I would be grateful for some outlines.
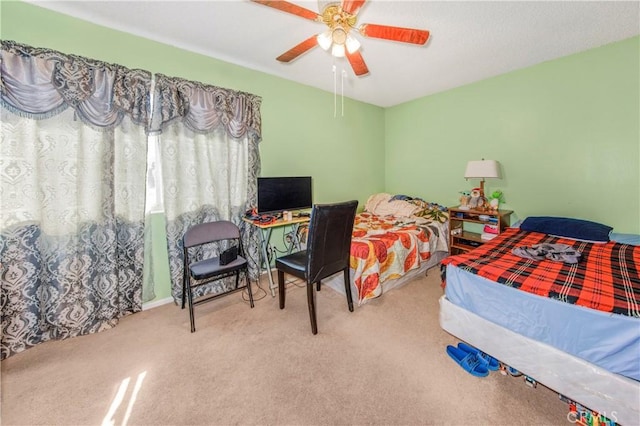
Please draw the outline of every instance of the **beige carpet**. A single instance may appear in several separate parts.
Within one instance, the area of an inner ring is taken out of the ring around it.
[[[276,297],[264,296],[252,310],[238,293],[196,307],[196,334],[189,333],[188,313],[171,304],[126,317],[115,329],[84,337],[42,344],[2,362],[2,424],[116,424],[197,424],[344,425],[348,424],[405,425],[437,424],[466,425],[566,424],[567,405],[559,400],[557,394],[543,387],[531,388],[522,379],[493,373],[487,378],[475,378],[463,370],[445,354],[445,347],[458,341],[438,327],[439,277],[435,269],[425,278],[419,278],[349,313],[343,296],[326,287],[317,296],[319,335],[311,335],[304,288],[292,286],[287,293],[287,308],[279,311]]]

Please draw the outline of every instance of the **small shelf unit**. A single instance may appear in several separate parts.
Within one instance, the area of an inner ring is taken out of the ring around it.
[[[510,224],[510,217],[513,212],[512,210],[484,210],[462,209],[458,207],[449,207],[449,254],[453,255],[465,253],[478,247],[489,241],[482,239],[482,233],[469,230],[470,224],[485,225],[494,225],[497,229],[498,234],[504,231]]]

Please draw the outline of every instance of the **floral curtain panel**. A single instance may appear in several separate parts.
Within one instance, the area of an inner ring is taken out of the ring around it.
[[[193,225],[212,220],[231,220],[242,228],[244,248],[249,259],[251,277],[257,278],[257,232],[241,220],[245,211],[257,201],[256,187],[260,166],[258,144],[261,138],[260,97],[245,93],[166,76],[158,74],[155,86],[152,130],[161,132],[161,151],[168,252],[173,297],[177,302],[182,296],[183,253],[182,238],[187,229]],[[196,296],[226,291],[233,284],[232,280],[215,282],[198,288]],[[217,246],[207,250],[218,251]],[[201,256],[210,254],[202,251]]]
[[[1,41],[1,61],[0,100],[2,119],[0,151],[0,269],[2,322],[1,359],[45,341],[82,335],[113,327],[121,316],[141,310],[142,300],[146,142],[145,126],[148,120],[151,73],[44,49],[35,48],[8,41]]]

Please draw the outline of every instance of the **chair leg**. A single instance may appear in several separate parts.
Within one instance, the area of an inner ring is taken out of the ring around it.
[[[350,271],[349,267],[348,267],[344,269],[344,277],[345,289],[348,305],[349,311],[352,312],[354,311],[350,281]]]
[[[279,301],[279,305],[280,309],[284,309],[285,305],[285,300],[286,296],[285,293],[284,276],[284,272],[280,270],[278,270],[278,283]]]
[[[248,295],[249,295],[250,305],[251,308],[255,307],[254,306],[254,299],[253,299],[251,283],[249,276],[248,270],[245,270],[245,277]]]
[[[192,333],[195,332],[195,323],[193,307],[193,299],[190,281],[188,281],[186,285],[187,289],[187,294],[189,311],[191,330]]]
[[[317,291],[320,291],[321,289],[321,280],[317,282]]]
[[[313,283],[307,283],[307,292],[308,306],[312,332],[314,335],[317,334],[317,322],[315,309],[314,292],[314,288]]]
[[[182,298],[181,309],[184,309],[185,307],[185,300],[186,286],[186,282],[188,278],[186,275],[187,274],[183,274],[182,293]]]

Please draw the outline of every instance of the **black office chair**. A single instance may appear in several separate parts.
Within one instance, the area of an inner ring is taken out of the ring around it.
[[[182,310],[185,306],[185,296],[188,300],[191,328],[191,332],[195,332],[195,326],[193,306],[230,293],[246,288],[249,296],[251,309],[254,304],[248,270],[248,264],[244,254],[239,228],[232,222],[222,220],[195,225],[188,230],[183,237],[184,257],[184,269],[182,295]],[[212,295],[205,295],[194,302],[192,290],[196,287],[231,276],[236,276],[235,288],[225,292]],[[195,251],[200,246],[216,242],[220,255],[193,262],[190,256],[190,250]],[[244,273],[247,284],[239,287],[240,273]]]
[[[353,312],[353,305],[350,282],[350,247],[356,209],[359,202],[355,200],[336,204],[317,204],[313,206],[309,226],[307,249],[276,259],[276,267],[278,271],[279,305],[281,310],[285,308],[285,294],[284,273],[290,274],[306,281],[308,304],[312,333],[317,335],[317,320],[316,322],[314,283],[318,284],[319,291],[321,280],[340,271],[344,271],[344,281],[349,311]]]

